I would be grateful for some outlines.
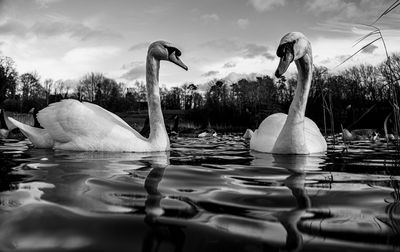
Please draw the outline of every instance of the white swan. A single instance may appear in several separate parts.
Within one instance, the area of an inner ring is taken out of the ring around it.
[[[245,133],[243,134],[243,138],[247,139],[251,139],[254,134],[254,132],[250,129],[246,129]]]
[[[3,138],[8,138],[13,130],[17,128],[8,118],[4,109],[0,109],[0,139]]]
[[[327,151],[327,145],[325,140],[316,124],[311,120],[305,116],[306,107],[312,76],[312,54],[311,45],[307,38],[301,33],[297,32],[292,32],[287,34],[281,39],[280,44],[277,50],[277,56],[280,57],[280,62],[275,74],[278,77],[285,73],[291,62],[295,61],[298,72],[297,85],[294,98],[290,106],[288,114],[278,113],[270,115],[263,121],[255,132],[250,141],[250,148],[257,151],[264,152],[282,154],[307,154]]]
[[[169,150],[170,146],[169,139],[165,127],[160,103],[159,82],[159,69],[161,60],[168,60],[187,70],[187,66],[179,59],[181,52],[169,43],[162,41],[158,41],[151,44],[148,50],[146,66],[147,95],[150,123],[150,133],[149,138],[145,138],[133,129],[118,116],[94,104],[83,102],[71,99],[64,100],[50,105],[38,113],[38,120],[43,129],[32,127],[21,123],[11,118],[10,119],[30,140],[35,147],[42,148],[50,148],[67,150],[86,151],[105,151],[128,152],[145,152],[164,151]]]

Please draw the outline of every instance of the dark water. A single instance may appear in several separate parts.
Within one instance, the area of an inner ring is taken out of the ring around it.
[[[119,153],[88,153],[31,149],[27,141],[20,142],[9,140],[0,144],[0,251],[233,251],[400,251],[400,167],[397,154],[393,147],[384,143],[357,142],[348,147],[346,152],[343,144],[331,145],[328,155],[293,156],[262,154],[249,151],[247,142],[237,136],[225,136],[208,139],[194,139],[182,138],[172,139],[172,151],[168,153],[137,154]]]

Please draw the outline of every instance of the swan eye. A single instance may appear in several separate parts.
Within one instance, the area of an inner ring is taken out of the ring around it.
[[[176,53],[174,54],[178,57],[181,56],[181,51],[178,49],[174,47],[166,46],[164,46],[167,50],[168,51],[168,55],[170,55],[174,52]]]

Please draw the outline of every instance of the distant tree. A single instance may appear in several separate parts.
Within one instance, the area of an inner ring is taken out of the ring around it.
[[[6,98],[15,98],[16,90],[17,86],[18,74],[16,70],[14,61],[9,57],[4,56],[0,56],[0,104],[2,104]]]
[[[50,104],[49,103],[49,99],[54,82],[53,79],[46,79],[43,84],[44,85],[44,89],[46,97],[46,105]]]
[[[42,98],[43,98],[43,95],[45,92],[44,88],[40,85],[40,79],[39,75],[35,72],[30,72],[32,73],[25,73],[20,76],[21,87],[20,87],[22,94],[23,101],[24,100]]]
[[[169,91],[165,96],[165,108],[170,109],[181,109],[181,99],[183,92],[182,88],[178,87],[172,87]]]
[[[96,94],[99,90],[99,85],[103,82],[105,77],[102,73],[96,73],[92,72],[83,76],[80,81],[77,88],[79,91],[81,98],[83,95],[84,99],[94,103],[96,96]]]
[[[21,112],[26,112],[34,107],[39,108],[43,107],[46,102],[45,97],[46,97],[45,93],[45,89],[43,87],[40,83],[40,76],[35,72],[26,73],[22,74],[19,78],[19,89],[22,96],[20,102],[21,108],[20,106]]]
[[[192,84],[185,84],[181,86],[182,92],[181,107],[182,107],[186,110],[193,109],[194,107],[194,95],[197,89],[197,87],[195,84],[191,83]]]

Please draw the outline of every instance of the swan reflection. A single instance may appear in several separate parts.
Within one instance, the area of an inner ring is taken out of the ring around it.
[[[248,169],[257,169],[258,179],[263,180],[261,173],[264,168],[265,174],[280,174],[278,183],[282,186],[287,187],[290,191],[293,203],[285,209],[275,207],[275,201],[285,196],[285,191],[276,191],[280,196],[271,195],[270,190],[265,192],[265,200],[258,194],[253,194],[253,200],[257,200],[257,205],[252,205],[254,210],[246,215],[253,218],[243,218],[236,216],[216,216],[211,218],[210,223],[218,229],[227,231],[231,233],[263,241],[276,247],[279,247],[289,251],[297,251],[301,249],[303,245],[303,234],[299,231],[298,226],[311,207],[311,201],[306,189],[306,172],[315,171],[319,169],[324,161],[324,156],[294,155],[278,155],[255,152],[250,152],[254,159]],[[257,189],[261,192],[263,185],[258,185]],[[269,204],[260,209],[260,204]],[[283,236],[286,231],[286,239],[282,240]]]

